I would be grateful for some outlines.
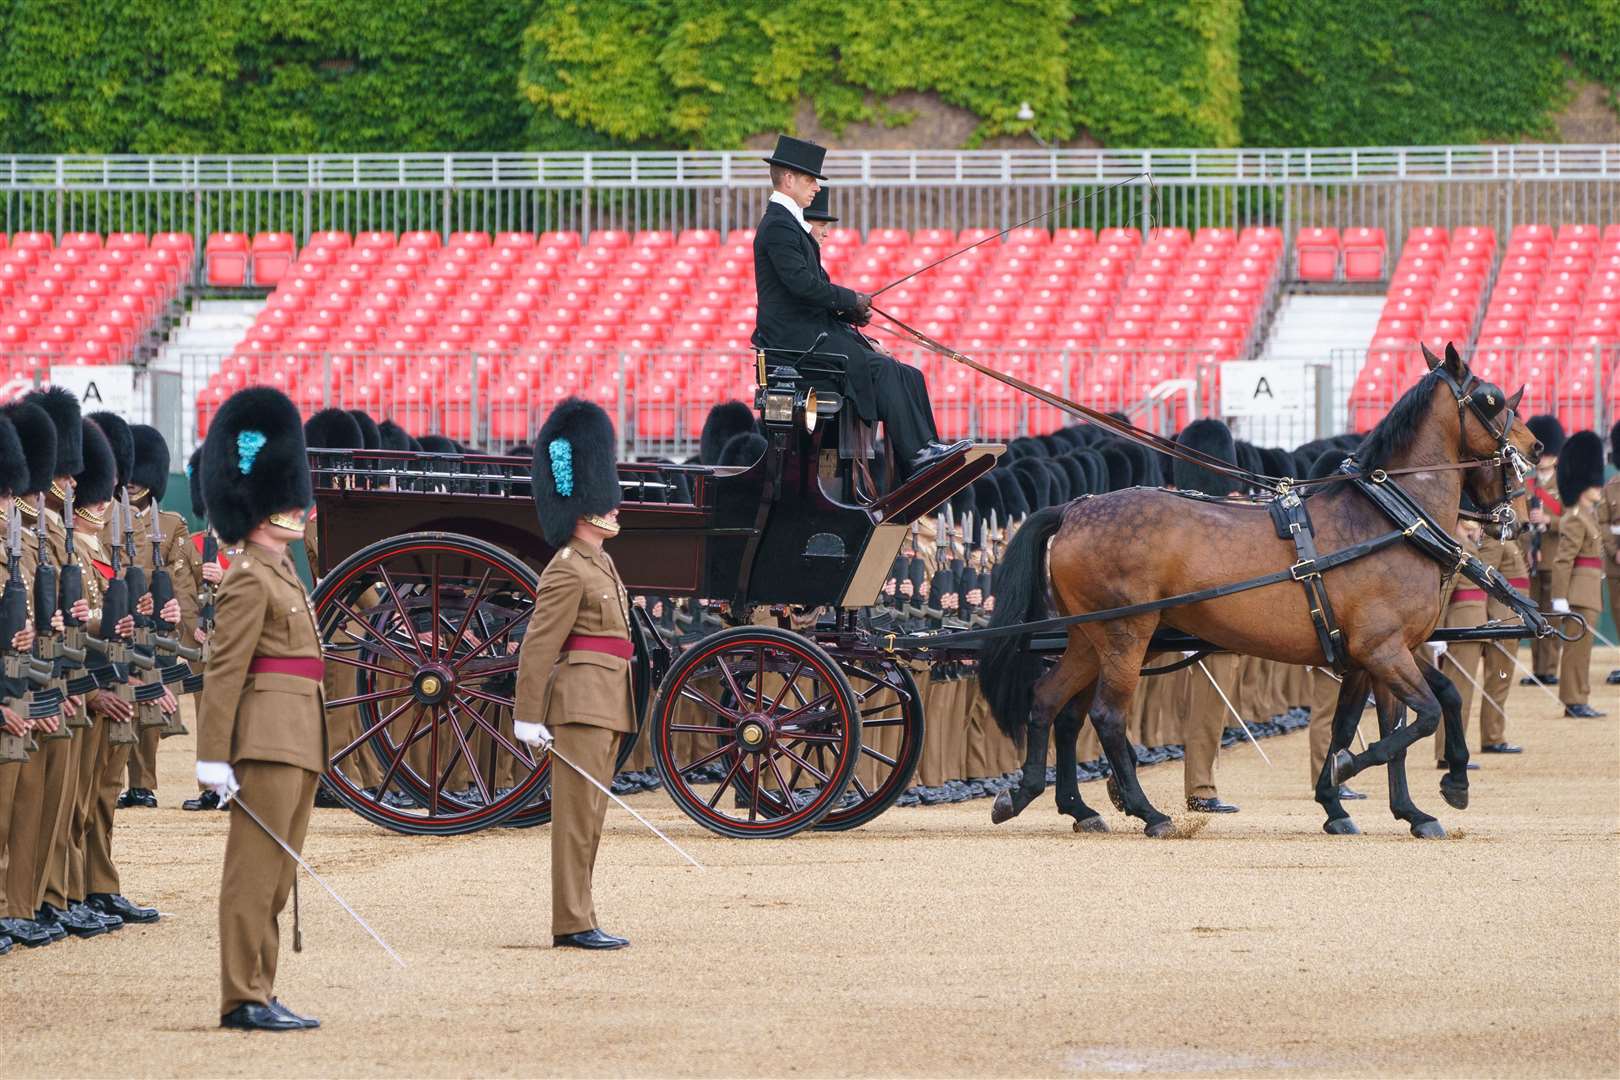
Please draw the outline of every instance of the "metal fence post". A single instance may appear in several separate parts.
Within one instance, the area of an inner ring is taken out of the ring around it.
[[[323,407],[330,407],[334,405],[333,396],[333,386],[334,376],[331,352],[323,352],[322,357],[323,381]]]
[[[616,402],[616,418],[619,446],[618,452],[621,459],[627,456],[626,452],[630,444],[627,441],[626,409],[625,402],[626,391],[627,353],[621,350],[618,354],[618,370]]]

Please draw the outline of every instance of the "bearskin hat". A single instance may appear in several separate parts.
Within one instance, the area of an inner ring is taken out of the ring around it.
[[[1294,475],[1294,466],[1291,453],[1282,449],[1262,447],[1259,451],[1264,465],[1264,474],[1273,477],[1288,477]]]
[[[79,401],[73,393],[60,387],[52,387],[30,393],[24,400],[40,406],[50,417],[57,430],[57,455],[54,476],[76,476],[84,467],[83,436]]]
[[[1573,506],[1586,489],[1603,485],[1603,448],[1601,439],[1594,431],[1584,430],[1568,436],[1559,454],[1556,469],[1556,479],[1559,497],[1566,508]]]
[[[303,426],[306,447],[321,449],[342,450],[354,450],[365,449],[365,441],[361,426],[352,413],[341,408],[329,407],[316,412]]]
[[[1041,458],[1025,457],[1014,463],[1012,467],[1012,474],[1022,490],[1032,513],[1051,505],[1052,499],[1050,476]]]
[[[1051,495],[1051,505],[1059,505],[1066,504],[1074,497],[1072,492],[1068,473],[1055,458],[1049,457],[1042,462],[1048,472]]]
[[[1252,473],[1263,474],[1265,470],[1265,462],[1261,455],[1259,448],[1246,441],[1240,440],[1236,442],[1237,463],[1244,469]]]
[[[616,439],[611,420],[598,405],[577,397],[566,398],[555,407],[536,436],[531,475],[535,507],[545,542],[554,548],[561,548],[573,533],[580,516],[605,514],[619,507],[621,500],[616,461]]]
[[[154,502],[160,502],[166,493],[171,467],[171,452],[161,433],[152,425],[139,424],[130,426],[134,445],[134,466],[128,479],[131,485],[147,489],[150,493]]]
[[[1009,444],[1009,450],[1015,451],[1020,458],[1027,457],[1041,457],[1048,456],[1047,447],[1037,439],[1029,436],[1014,438]]]
[[[1131,458],[1134,486],[1161,486],[1163,479],[1159,467],[1157,453],[1140,444],[1127,440],[1122,440],[1119,446]]]
[[[1307,473],[1309,479],[1316,480],[1324,479],[1332,475],[1344,461],[1348,454],[1337,448],[1325,450],[1317,456]]]
[[[1090,492],[1089,479],[1086,469],[1073,454],[1066,453],[1054,459],[1055,463],[1064,473],[1068,482],[1068,499],[1072,500]]]
[[[87,506],[112,501],[118,480],[118,465],[114,449],[100,427],[87,418],[81,421],[84,467],[75,477],[74,501],[76,506]]]
[[[18,495],[27,492],[30,478],[29,463],[16,429],[9,419],[0,415],[0,495]]]
[[[13,425],[22,447],[29,475],[24,487],[13,493],[32,496],[47,491],[54,477],[57,457],[57,430],[48,413],[37,404],[26,401],[17,401],[5,409],[5,415]]]
[[[738,433],[728,439],[721,451],[715,464],[724,467],[750,467],[763,456],[769,444],[764,437],[752,431]]]
[[[351,409],[350,414],[360,428],[363,443],[359,448],[368,451],[381,449],[381,439],[379,427],[374,419],[362,409]]]
[[[973,495],[975,515],[981,521],[988,521],[993,512],[999,526],[1007,522],[1006,508],[1001,498],[1000,488],[991,476],[985,475],[975,480],[969,489]]]
[[[1610,463],[1620,470],[1620,421],[1617,421],[1611,429],[1609,437],[1610,443]]]
[[[736,435],[756,431],[756,418],[753,409],[743,402],[734,400],[720,403],[711,408],[705,420],[700,434],[699,463],[706,465],[717,465],[725,446]]]
[[[1237,465],[1236,445],[1227,424],[1217,419],[1207,418],[1192,421],[1176,437],[1180,445],[1230,464]],[[1238,480],[1178,459],[1174,462],[1173,481],[1177,489],[1198,492],[1215,497],[1225,497],[1240,490]]]
[[[391,451],[409,451],[411,447],[411,437],[401,426],[391,420],[384,420],[379,425],[380,449]],[[519,456],[530,456],[527,453]]]
[[[1087,491],[1092,494],[1105,494],[1108,490],[1108,471],[1106,463],[1098,449],[1087,447],[1071,455],[1081,464],[1087,475]]]
[[[112,451],[116,468],[116,489],[120,490],[126,486],[133,471],[135,451],[133,436],[128,422],[122,417],[108,411],[99,411],[89,415],[89,419],[96,424],[106,438]]]
[[[250,387],[236,392],[221,406],[206,434],[201,465],[203,497],[214,529],[226,543],[238,543],[273,514],[309,507],[313,497],[303,426],[297,407],[281,391],[266,387]]]
[[[1556,456],[1560,454],[1566,442],[1566,433],[1561,423],[1556,416],[1549,414],[1542,414],[1531,417],[1525,421],[1527,427],[1542,445],[1544,456]]]
[[[194,450],[185,469],[187,476],[192,512],[198,518],[206,519],[208,515],[202,485],[202,472],[201,465],[204,445],[199,444]]]
[[[1127,489],[1135,485],[1134,467],[1130,457],[1118,444],[1104,446],[1099,452],[1103,459],[1107,472],[1107,490],[1110,492]]]
[[[434,434],[422,435],[419,440],[422,452],[445,454],[452,454],[461,452],[459,445],[453,440],[444,435]]]
[[[1032,510],[1021,486],[1009,468],[998,467],[989,474],[999,488],[1001,499],[1006,511],[1006,521],[1010,522],[1030,514]]]

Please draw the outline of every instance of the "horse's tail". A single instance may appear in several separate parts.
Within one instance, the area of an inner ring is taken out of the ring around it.
[[[1054,506],[1029,516],[1013,537],[993,575],[991,592],[995,602],[990,628],[1004,627],[1045,617],[1047,584],[1046,558],[1047,542],[1059,529],[1067,506]],[[1033,699],[1033,684],[1043,671],[1043,660],[1028,653],[1029,633],[990,637],[980,653],[979,672],[980,685],[1000,729],[1017,744],[1022,745]]]

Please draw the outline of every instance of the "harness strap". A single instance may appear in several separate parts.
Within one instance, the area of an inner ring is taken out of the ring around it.
[[[963,642],[1017,635],[1041,633],[1087,623],[1125,618],[1203,602],[1285,581],[1298,580],[1298,564],[1286,569],[1246,580],[1118,608],[996,627],[987,627],[934,635],[884,635],[883,648],[890,652],[902,650],[956,645]],[[1314,563],[1315,573],[1320,573],[1389,547],[1403,538],[1403,532],[1396,531],[1379,535],[1318,559]]]
[[[1297,560],[1293,570],[1304,591],[1312,624],[1326,662],[1341,676],[1348,670],[1342,632],[1333,614],[1327,590],[1318,566],[1318,553],[1314,540],[1313,527],[1304,504],[1296,492],[1288,491],[1271,501],[1268,507],[1279,537],[1293,541]]]

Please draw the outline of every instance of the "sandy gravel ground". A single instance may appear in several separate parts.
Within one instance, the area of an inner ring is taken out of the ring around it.
[[[635,801],[709,866],[694,872],[620,811],[610,811],[596,898],[607,928],[635,939],[631,950],[596,956],[549,948],[546,832],[509,832],[419,840],[382,832],[341,811],[318,811],[305,854],[409,960],[403,973],[307,881],[304,890],[306,951],[293,955],[285,928],[279,995],[326,1022],[316,1033],[248,1035],[217,1030],[216,894],[225,818],[177,810],[190,785],[190,739],[163,743],[161,810],[121,812],[117,847],[128,893],[169,913],[158,925],[0,958],[0,1021],[8,1031],[0,1075],[29,1076],[241,1076],[804,1075],[1012,1076],[1133,1075],[1617,1076],[1620,1066],[1620,695],[1598,680],[1616,661],[1602,649],[1593,664],[1603,721],[1568,721],[1536,690],[1515,688],[1512,736],[1529,750],[1520,758],[1484,757],[1468,812],[1443,806],[1426,750],[1412,769],[1418,801],[1452,830],[1447,841],[1417,842],[1386,813],[1382,774],[1358,782],[1374,798],[1352,806],[1366,836],[1327,838],[1307,792],[1305,735],[1267,740],[1271,769],[1247,746],[1222,754],[1221,793],[1244,808],[1181,840],[1149,841],[1108,807],[1112,835],[1077,835],[1053,811],[1050,794],[1010,825],[991,827],[988,802],[893,811],[857,832],[758,842],[729,841],[699,830],[657,792]],[[1148,794],[1164,809],[1179,803],[1181,771],[1174,763],[1144,772]],[[1089,784],[1087,801],[1107,807],[1100,784]]]

